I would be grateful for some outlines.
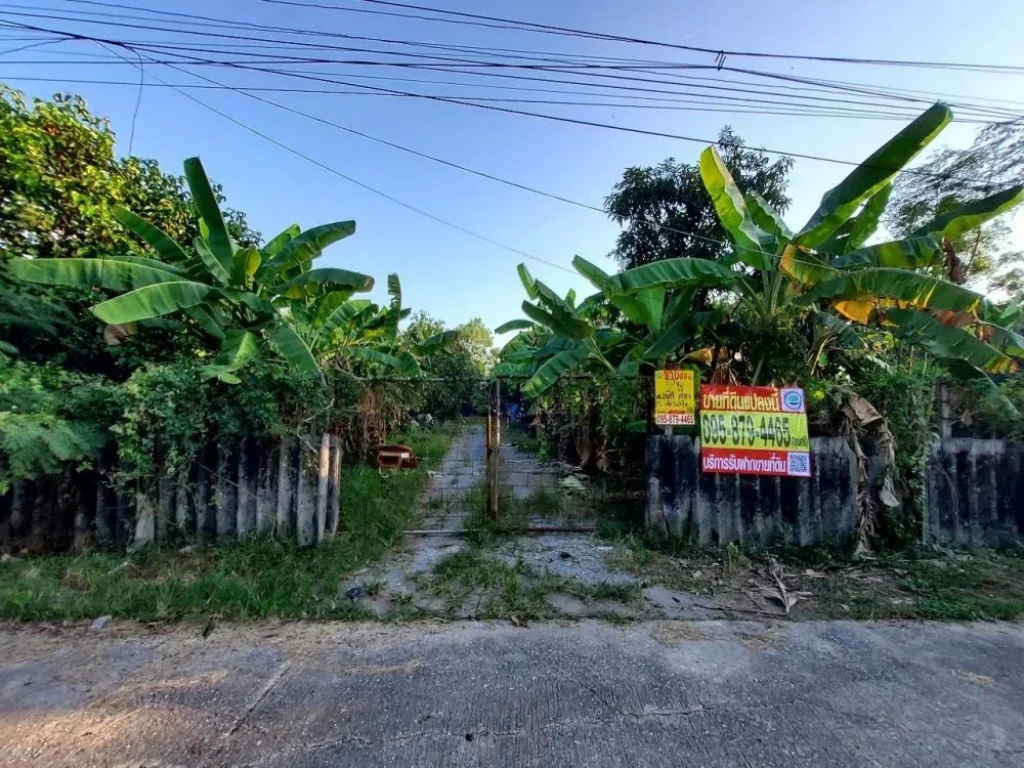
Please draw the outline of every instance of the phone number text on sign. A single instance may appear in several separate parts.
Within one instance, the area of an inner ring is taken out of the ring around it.
[[[810,446],[803,390],[795,388],[748,387],[717,385],[702,385],[700,398],[701,450],[702,472],[799,476],[810,476]]]
[[[681,370],[660,370],[655,372],[655,424],[663,426],[688,425],[695,425],[697,382],[696,374],[691,368]]]

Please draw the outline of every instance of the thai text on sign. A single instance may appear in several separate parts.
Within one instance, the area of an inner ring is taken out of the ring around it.
[[[802,389],[719,385],[702,385],[700,390],[701,466],[703,472],[765,475],[810,476],[810,449],[804,393]]]
[[[695,425],[697,381],[695,373],[691,368],[684,370],[660,370],[655,372],[655,424],[664,426],[683,425]]]

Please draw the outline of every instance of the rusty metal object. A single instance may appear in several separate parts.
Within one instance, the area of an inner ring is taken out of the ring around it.
[[[379,470],[388,469],[413,469],[417,467],[417,460],[414,451],[410,446],[401,444],[378,445],[377,452],[377,465]]]

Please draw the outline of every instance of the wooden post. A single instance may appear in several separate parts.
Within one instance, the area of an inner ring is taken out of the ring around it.
[[[336,535],[339,527],[340,511],[340,465],[342,457],[342,443],[340,437],[331,437],[329,476],[327,502],[326,535],[332,537]]]
[[[499,511],[498,473],[500,433],[500,380],[495,379],[494,415],[489,407],[488,412],[487,437],[487,483],[488,487],[487,504],[487,513],[489,518],[496,519]]]

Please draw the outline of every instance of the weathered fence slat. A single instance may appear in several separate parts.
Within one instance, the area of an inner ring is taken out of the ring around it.
[[[305,439],[299,439],[299,448],[296,453],[297,461],[293,464],[295,476],[296,494],[297,540],[300,546],[313,546],[317,540],[317,504],[316,500],[317,488],[317,477],[311,466],[313,462],[304,461],[306,454],[314,454],[316,450],[311,447],[305,447]]]
[[[318,458],[317,493],[316,498],[316,541],[320,543],[325,537],[327,518],[328,493],[330,464],[330,434],[324,433],[321,437]]]
[[[647,480],[646,523],[649,529],[671,535],[688,537],[701,546],[723,546],[733,541],[749,548],[759,548],[782,542],[807,545],[823,542],[841,543],[852,535],[856,525],[856,457],[843,438],[818,438],[812,441],[812,478],[743,477],[732,474],[703,473],[700,469],[698,442],[688,436],[652,436],[648,441],[646,462]]]

